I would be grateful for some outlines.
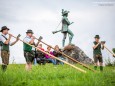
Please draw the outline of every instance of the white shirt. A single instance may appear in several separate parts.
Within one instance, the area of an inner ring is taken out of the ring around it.
[[[23,41],[27,43],[28,43],[33,39],[28,36],[26,36]],[[35,48],[32,47],[32,50],[35,51]]]
[[[0,35],[0,41],[2,41],[3,43],[5,43],[6,39],[4,38],[5,37],[8,39],[8,35],[2,34]],[[10,45],[11,43],[9,42]],[[4,35],[2,36],[2,35]],[[4,36],[4,37],[3,37]]]

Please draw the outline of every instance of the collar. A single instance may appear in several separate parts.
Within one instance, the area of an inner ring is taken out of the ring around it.
[[[31,40],[31,37],[27,36],[26,37],[26,38],[30,38]]]
[[[4,37],[8,36],[2,33],[1,35],[6,36]]]

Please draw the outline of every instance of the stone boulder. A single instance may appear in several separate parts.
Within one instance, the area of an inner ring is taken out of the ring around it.
[[[64,51],[63,52],[67,55],[75,59],[76,60],[85,64],[93,64],[93,60],[86,55],[78,46],[72,45],[68,45],[64,47]],[[71,60],[65,57],[68,62],[71,63],[76,63]]]

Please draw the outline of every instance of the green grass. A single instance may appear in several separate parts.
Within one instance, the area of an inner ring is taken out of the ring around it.
[[[25,71],[25,69],[24,65],[19,65],[13,64],[15,65],[9,65],[7,71],[5,73],[0,70],[0,86],[115,86],[115,67],[104,67],[104,71],[103,72],[99,72],[99,69],[97,73],[94,73],[80,66],[82,68],[86,70],[88,72],[85,74],[80,72],[66,65],[63,66],[61,65],[56,66],[56,67],[51,64],[47,64],[44,66],[36,65],[38,66],[33,66],[33,69],[30,71],[29,72]],[[93,66],[92,67],[93,69]]]

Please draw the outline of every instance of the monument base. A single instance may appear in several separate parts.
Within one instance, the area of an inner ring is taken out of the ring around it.
[[[85,64],[93,64],[94,63],[92,59],[87,56],[79,47],[71,44],[72,45],[68,45],[64,47],[64,53],[69,56],[80,62],[84,63]],[[75,63],[75,62],[65,57],[68,62],[71,63]]]

